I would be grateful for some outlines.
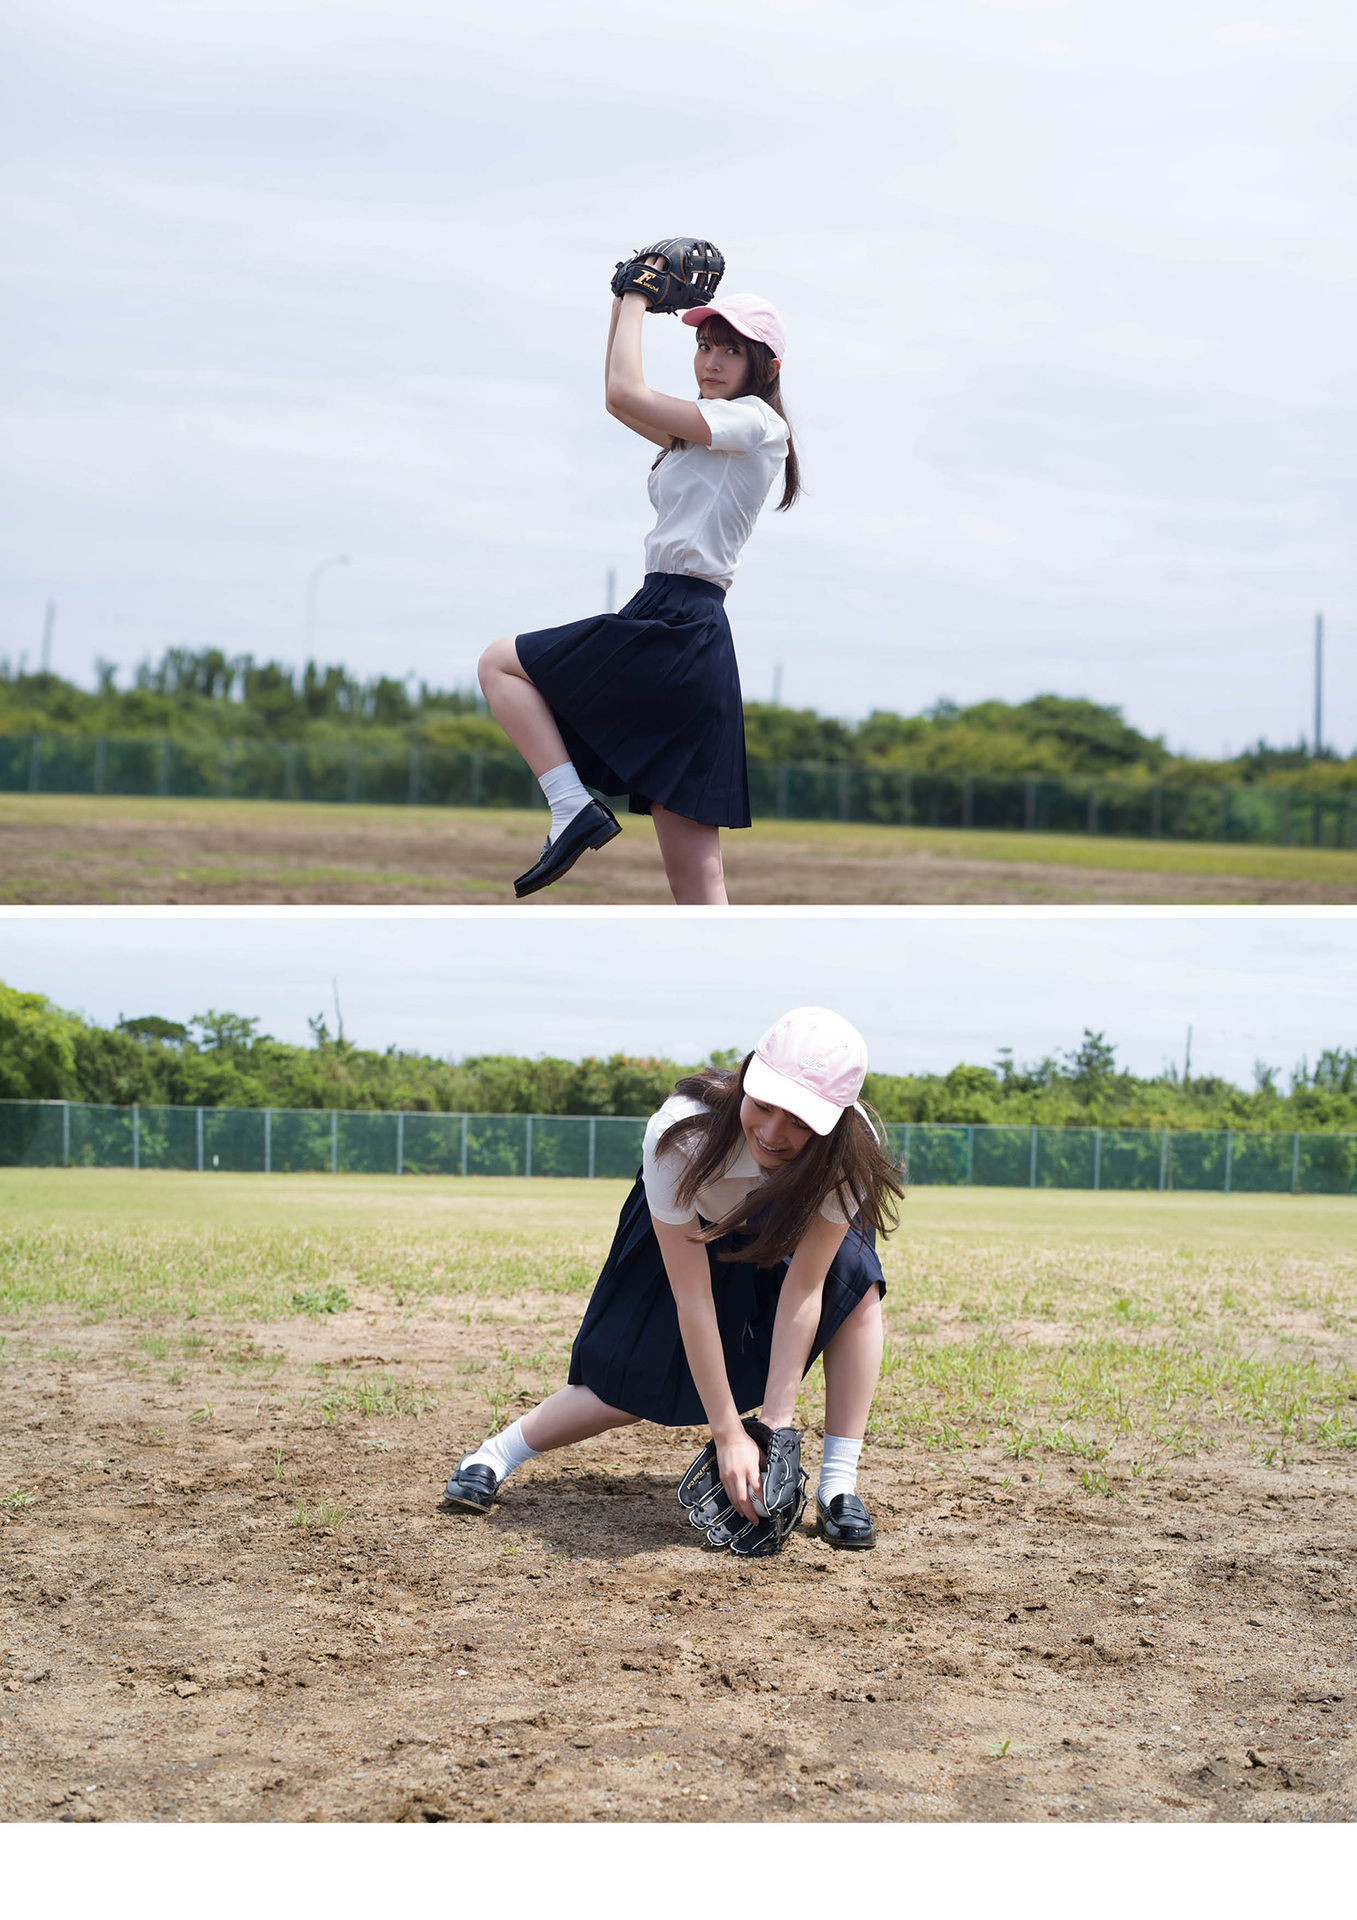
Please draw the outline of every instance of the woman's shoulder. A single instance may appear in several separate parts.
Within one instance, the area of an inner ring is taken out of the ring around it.
[[[722,452],[749,452],[758,447],[785,446],[789,438],[787,424],[780,414],[764,400],[753,394],[731,399],[702,399],[697,404],[712,432],[711,450]]]
[[[680,1120],[709,1111],[702,1102],[688,1095],[673,1093],[649,1119],[646,1131],[648,1140],[657,1138]]]

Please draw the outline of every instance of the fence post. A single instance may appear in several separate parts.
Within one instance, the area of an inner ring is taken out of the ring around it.
[[[1030,832],[1035,831],[1036,823],[1036,781],[1034,776],[1026,776],[1024,780],[1024,830]]]
[[[524,1178],[532,1178],[533,1119],[533,1115],[525,1115],[525,1140],[524,1144],[525,1166]]]
[[[460,1162],[460,1173],[462,1177],[466,1177],[468,1164],[468,1115],[464,1112],[461,1117]]]
[[[271,1124],[272,1108],[266,1108],[264,1112],[264,1170],[266,1174],[271,1174]]]
[[[973,1184],[974,1145],[974,1124],[967,1124],[967,1160],[966,1183],[969,1186]]]
[[[396,1174],[399,1178],[403,1174],[404,1121],[405,1117],[404,1110],[398,1110],[397,1114],[396,1141]]]
[[[96,738],[95,747],[92,785],[94,793],[99,795],[104,792],[106,777],[107,751],[107,738],[101,735]]]
[[[909,1171],[911,1158],[912,1138],[912,1123],[906,1122],[905,1127],[904,1160],[906,1179],[910,1178]]]
[[[1297,1130],[1293,1135],[1293,1151],[1291,1192],[1296,1195],[1299,1191],[1300,1134]]]
[[[1038,1143],[1038,1127],[1034,1124],[1031,1129],[1029,1185],[1033,1190],[1036,1186]]]
[[[333,1176],[337,1171],[337,1130],[338,1110],[331,1110],[330,1172]]]
[[[167,739],[161,739],[158,744],[157,763],[157,797],[168,797],[169,781],[170,747]]]
[[[62,1148],[63,1158],[62,1163],[65,1168],[70,1166],[70,1102],[62,1102]]]
[[[1095,1131],[1094,1178],[1094,1191],[1100,1191],[1101,1158],[1102,1152],[1102,1130],[1099,1126]]]
[[[412,806],[418,805],[420,762],[420,750],[417,743],[410,748],[407,803]]]
[[[1226,1152],[1224,1174],[1224,1192],[1228,1195],[1231,1191],[1232,1164],[1233,1148],[1233,1130],[1227,1130],[1226,1137]]]
[[[1161,1132],[1161,1149],[1159,1173],[1159,1192],[1165,1191],[1166,1185],[1168,1154],[1168,1130],[1165,1126]]]
[[[196,1110],[196,1171],[201,1174],[204,1170],[204,1123],[203,1110],[200,1105]]]
[[[590,1115],[588,1127],[588,1179],[593,1180],[596,1176],[596,1145],[597,1115]]]
[[[30,737],[28,780],[28,791],[35,794],[39,789],[39,782],[41,743],[40,736],[34,732]]]
[[[139,1105],[134,1102],[132,1110],[132,1136],[133,1170],[140,1170],[140,1114]]]

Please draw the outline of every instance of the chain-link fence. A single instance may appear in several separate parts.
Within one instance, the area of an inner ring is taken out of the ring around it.
[[[752,811],[757,817],[1289,845],[1357,847],[1357,791],[1306,792],[1279,788],[991,775],[751,762],[749,772]],[[202,741],[45,734],[0,734],[0,791],[533,808],[544,806],[539,788],[524,763],[513,754],[255,741]]]
[[[0,1102],[0,1165],[109,1167],[198,1171],[496,1175],[579,1178],[632,1178],[640,1161],[645,1119],[613,1116],[552,1116],[220,1108],[110,1107],[71,1102]],[[1357,1194],[1357,1133],[1211,1131],[974,1125],[890,1125],[890,1143],[914,1185],[1052,1188],[1121,1191],[1180,1191]]]

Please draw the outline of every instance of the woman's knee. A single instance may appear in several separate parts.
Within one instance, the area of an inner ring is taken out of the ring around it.
[[[505,637],[492,642],[482,653],[477,664],[477,677],[482,693],[488,695],[490,683],[499,675],[510,673],[522,677],[514,637]]]

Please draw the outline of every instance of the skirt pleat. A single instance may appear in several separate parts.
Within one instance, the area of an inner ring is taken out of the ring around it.
[[[684,1353],[677,1311],[639,1176],[621,1212],[613,1243],[572,1348],[568,1382],[587,1386],[606,1404],[662,1426],[705,1424],[706,1415]],[[733,1398],[742,1414],[762,1404],[766,1389],[774,1319],[787,1262],[767,1269],[716,1257],[737,1248],[741,1236],[729,1235],[707,1246],[718,1327]],[[850,1229],[826,1276],[820,1320],[807,1368],[874,1284],[884,1295],[885,1285],[872,1237]]]
[[[724,589],[687,575],[647,574],[641,589],[622,610],[516,636],[519,663],[551,707],[568,752],[585,784],[610,797],[627,794],[631,811],[646,814],[656,803],[686,818],[714,826],[748,827],[750,814],[741,689],[733,641],[724,610]]]

